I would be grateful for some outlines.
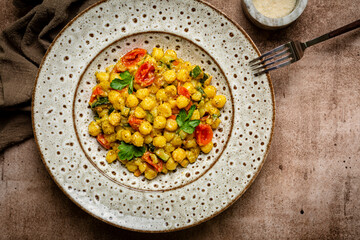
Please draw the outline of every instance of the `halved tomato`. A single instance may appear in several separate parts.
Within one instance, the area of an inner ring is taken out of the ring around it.
[[[91,103],[96,99],[98,95],[103,95],[104,93],[104,92],[101,87],[97,86],[93,91],[90,99],[90,103]]]
[[[130,125],[134,130],[138,131],[141,123],[142,123],[143,120],[135,117],[136,116],[131,115],[128,120],[128,121]]]
[[[178,62],[180,61],[176,60],[171,63],[176,66],[180,63]]]
[[[154,82],[155,78],[155,73],[154,75],[155,69],[155,68],[151,63],[147,62],[145,62],[140,66],[135,75],[135,82],[143,87],[146,87],[150,85]]]
[[[213,132],[210,125],[206,124],[202,124],[200,123],[195,129],[195,135],[196,141],[199,146],[204,146],[209,143],[210,143],[213,137]]]
[[[137,48],[127,53],[121,58],[121,63],[122,61],[123,65],[127,67],[135,65],[138,62],[145,56],[147,52],[145,49]]]
[[[144,154],[142,157],[143,160],[145,161],[153,167],[159,172],[161,172],[163,168],[163,161],[159,159],[157,164],[154,163],[150,157],[150,153],[149,151],[145,153]]]
[[[110,144],[106,139],[102,133],[97,136],[97,140],[104,148],[109,149],[111,148]]]
[[[178,84],[177,90],[179,95],[182,95],[188,98],[190,98],[190,92],[184,87],[180,85],[180,81]]]

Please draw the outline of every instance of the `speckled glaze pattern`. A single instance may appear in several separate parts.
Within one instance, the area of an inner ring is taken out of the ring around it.
[[[254,57],[258,56],[258,52],[248,36],[236,25],[225,16],[207,4],[194,0],[152,1],[145,0],[123,1],[108,0],[97,4],[83,12],[62,31],[49,49],[44,59],[36,81],[33,102],[33,125],[36,138],[44,163],[55,181],[68,197],[83,209],[94,216],[113,225],[131,230],[153,232],[172,231],[189,227],[209,219],[225,209],[241,196],[255,178],[264,162],[271,140],[274,123],[274,104],[272,87],[269,77],[265,75],[255,78],[248,67],[248,61]],[[226,95],[228,102],[222,112],[222,125],[214,134],[215,147],[209,155],[201,155],[196,163],[167,175],[161,175],[150,182],[142,177],[137,178],[118,163],[108,165],[104,158],[105,152],[87,132],[87,126],[93,115],[87,104],[95,79],[94,72],[104,70],[106,66],[114,62],[123,54],[137,46],[150,50],[157,45],[177,50],[179,57],[200,65],[215,77],[213,84],[217,87],[220,94]]]
[[[94,114],[89,107],[88,100],[92,90],[92,86],[96,85],[96,79],[93,74],[97,71],[104,71],[105,67],[115,63],[118,58],[134,48],[139,47],[146,49],[151,52],[153,47],[156,46],[166,49],[173,49],[177,51],[178,56],[204,67],[208,73],[214,77],[213,85],[232,102],[232,97],[229,84],[224,74],[214,59],[198,46],[182,37],[161,32],[149,32],[130,35],[119,40],[111,44],[96,56],[91,64],[89,64],[81,78],[74,99],[74,113],[76,133],[82,146],[84,152],[89,160],[95,166],[109,178],[118,183],[135,189],[144,190],[168,190],[180,187],[192,182],[199,178],[213,166],[224,150],[229,136],[232,130],[234,115],[233,104],[226,104],[222,111],[222,115],[220,119],[227,124],[222,124],[215,134],[214,143],[215,146],[212,154],[202,155],[198,159],[194,164],[190,164],[187,168],[177,168],[177,170],[168,174],[161,174],[152,181],[147,181],[143,175],[137,178],[131,173],[118,161],[112,164],[107,164],[105,158],[106,152],[98,143],[95,138],[89,138],[88,129],[88,125],[94,119]]]
[[[302,14],[306,7],[308,0],[297,0],[296,3],[294,10],[289,14],[286,16],[279,18],[270,18],[265,16],[258,11],[255,7],[252,0],[242,0],[242,8],[245,14],[253,23],[259,27],[264,29],[273,30],[283,28],[287,26],[296,20]]]

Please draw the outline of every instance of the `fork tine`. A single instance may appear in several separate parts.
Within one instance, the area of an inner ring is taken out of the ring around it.
[[[249,62],[249,65],[251,65],[257,61],[271,54],[284,49],[285,48],[287,44],[284,44],[280,46],[270,51],[269,51],[262,55],[257,58],[254,59]]]
[[[285,54],[287,54],[286,56],[292,55],[291,54],[290,49],[288,48],[285,50],[280,52],[280,53],[273,55],[270,57],[259,62],[255,63],[249,67],[253,68],[257,66],[265,63],[271,60],[281,56]]]
[[[267,73],[273,70],[286,66],[296,61],[293,59],[290,60],[276,66],[272,67],[268,69],[266,69],[262,71],[255,73],[253,74],[256,76],[258,76],[262,74]]]
[[[280,59],[278,59],[274,61],[267,64],[261,66],[254,69],[252,70],[255,71],[261,69],[266,69],[267,67],[272,65],[276,63],[279,63],[287,59],[293,60],[291,59],[293,58],[289,58],[289,55],[291,55],[291,53],[288,53],[290,54]]]

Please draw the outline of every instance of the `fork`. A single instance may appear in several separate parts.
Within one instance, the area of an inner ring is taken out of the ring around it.
[[[254,59],[249,62],[249,65],[253,71],[255,76],[257,76],[282,67],[286,66],[299,60],[303,57],[305,49],[309,47],[329,39],[340,35],[360,27],[360,19],[356,21],[323,35],[312,40],[308,41],[304,43],[299,41],[292,41],[282,45],[264,54],[259,57]]]

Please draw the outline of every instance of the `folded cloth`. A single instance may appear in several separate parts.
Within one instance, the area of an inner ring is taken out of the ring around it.
[[[14,0],[13,4],[24,16],[19,19],[11,26],[3,31],[0,36],[0,152],[9,146],[24,140],[33,136],[31,124],[31,117],[27,108],[31,103],[32,92],[38,68],[47,49],[60,30],[74,17],[81,11],[93,4],[97,0],[35,0],[31,1],[25,0]]]

